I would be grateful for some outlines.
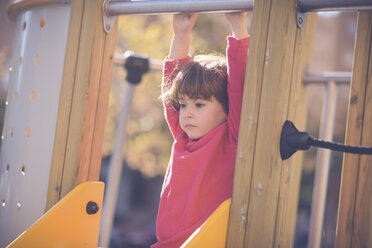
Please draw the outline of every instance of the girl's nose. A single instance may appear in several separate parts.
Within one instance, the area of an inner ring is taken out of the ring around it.
[[[185,117],[188,118],[192,118],[193,117],[193,113],[191,109],[192,108],[187,108],[185,112]]]

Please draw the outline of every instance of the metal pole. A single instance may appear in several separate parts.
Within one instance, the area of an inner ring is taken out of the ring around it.
[[[310,228],[308,248],[316,248],[320,247],[323,227],[323,223],[326,201],[329,168],[330,156],[330,150],[318,149],[317,152],[317,158],[316,163],[314,185],[311,210]],[[335,115],[336,110],[337,90],[335,81],[327,81],[325,97],[325,103],[323,106],[320,129],[320,133],[319,137],[324,140],[332,140]]]
[[[113,1],[106,1],[104,4],[104,10],[107,16],[129,15],[132,14],[170,14],[184,12],[209,12],[224,11],[222,12],[234,11],[251,10],[253,7],[253,0],[213,0],[215,1],[207,0],[174,0],[140,1],[119,1],[121,2]]]
[[[301,12],[307,12],[330,11],[346,11],[367,10],[371,10],[372,8],[372,1],[370,0],[297,0],[297,5]]]
[[[338,85],[350,85],[351,76],[351,72],[330,71],[326,71],[318,73],[313,73],[307,72],[305,71],[303,78],[303,83],[305,86],[309,84],[327,84],[330,82],[328,81],[333,81]]]
[[[254,0],[219,0],[215,1],[207,0],[181,0],[177,1],[173,0],[141,1],[112,1],[106,0],[104,6],[104,11],[107,16],[113,16],[135,14],[168,14],[184,12],[209,12],[224,11],[222,12],[232,11],[251,10],[254,4]],[[332,11],[368,10],[372,9],[372,4],[371,0],[297,0],[297,6],[301,12]]]
[[[162,72],[163,68],[163,64],[164,62],[160,60],[149,59],[149,70],[152,72]],[[124,65],[128,56],[124,53],[120,54],[115,54],[114,57],[114,61],[115,65]]]
[[[120,114],[119,121],[116,129],[114,149],[112,156],[110,160],[108,177],[105,196],[103,206],[102,213],[102,217],[100,238],[99,242],[101,247],[109,247],[112,226],[115,210],[117,197],[119,188],[118,185],[120,184],[122,169],[122,164],[123,160],[122,157],[123,145],[126,144],[127,137],[126,132],[126,126],[129,115],[129,113],[135,88],[135,85],[128,83],[126,86],[122,106],[122,110]]]

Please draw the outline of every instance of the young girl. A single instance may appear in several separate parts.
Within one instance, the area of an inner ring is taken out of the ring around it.
[[[224,59],[213,56],[197,56],[193,61],[188,54],[191,30],[196,20],[196,14],[186,14],[174,15],[173,20],[174,34],[170,51],[164,65],[164,75],[162,89],[162,95],[166,119],[175,140],[173,146],[170,161],[165,178],[162,190],[157,221],[157,234],[158,242],[151,247],[164,247],[172,248],[180,247],[187,239],[213,212],[223,201],[231,197],[232,193],[235,161],[239,128],[241,107],[249,38],[246,25],[246,13],[225,14],[232,29],[233,35],[227,38],[227,65]]]

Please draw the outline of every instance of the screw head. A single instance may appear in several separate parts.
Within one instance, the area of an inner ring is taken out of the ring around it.
[[[111,25],[110,24],[106,24],[105,27],[106,27],[106,31],[110,31],[111,29]]]
[[[301,17],[300,16],[298,21],[300,25],[301,24],[303,23],[303,18]]]
[[[92,201],[90,201],[87,203],[86,210],[87,214],[91,215],[95,214],[99,211],[99,207],[97,203]]]

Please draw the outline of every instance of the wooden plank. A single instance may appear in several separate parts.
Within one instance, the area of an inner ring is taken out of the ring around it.
[[[102,8],[103,0],[80,0],[80,13],[80,17],[71,18],[70,29],[75,25],[80,26],[77,35],[69,36],[67,43],[77,49],[73,50],[67,49],[65,72],[73,71],[73,76],[65,74],[66,79],[63,83],[61,94],[60,107],[56,135],[56,141],[54,149],[50,186],[50,193],[48,197],[48,208],[66,194],[79,183],[89,180],[98,180],[99,176],[105,123],[113,62],[113,56],[116,40],[116,31],[115,27],[109,34],[104,33],[102,21]],[[69,53],[78,54],[74,56]]]
[[[283,161],[280,189],[280,197],[276,225],[275,247],[293,247],[296,223],[300,185],[302,170],[303,152],[298,152],[290,159]],[[302,83],[302,78],[305,66],[310,63],[313,50],[313,44],[317,17],[316,13],[308,13],[305,22],[303,29],[297,29],[295,48],[294,66],[292,73],[292,81],[290,93],[290,102],[288,106],[288,115],[287,119],[293,121],[299,130],[305,130],[307,117],[307,91]]]
[[[85,114],[85,110],[88,96],[91,64],[91,60],[93,59],[92,52],[94,49],[94,43],[95,25],[95,5],[94,1],[84,0],[84,7],[80,40],[77,62],[76,74],[74,81],[74,87],[68,133],[67,136],[67,141],[63,175],[63,179],[61,187],[61,197],[67,194],[75,185],[75,181],[77,177],[78,170],[78,166],[80,159],[80,153],[83,135],[83,126]]]
[[[305,31],[297,30],[295,18],[295,2],[290,0],[274,0],[270,1],[258,1],[253,8],[252,35],[247,66],[247,74],[244,94],[240,134],[237,155],[233,197],[229,224],[228,239],[227,243],[228,247],[264,247],[281,246],[292,243],[293,239],[295,214],[289,212],[293,209],[297,209],[297,200],[287,202],[292,192],[298,190],[300,170],[291,170],[290,163],[283,165],[279,152],[279,142],[282,125],[287,117],[296,115],[295,106],[291,105],[298,100],[300,87],[292,84],[299,82],[302,74],[303,59],[301,59],[301,51],[305,47],[303,35]],[[296,46],[296,34],[299,44]],[[294,185],[297,189],[289,189]]]
[[[370,180],[372,173],[372,156],[361,155],[359,161],[359,174],[357,182],[357,188],[354,213],[354,225],[352,243],[352,247],[372,247],[372,239],[371,235],[372,231],[372,216],[371,212],[372,204],[372,180]],[[365,80],[365,89],[364,87],[365,95],[363,121],[363,125],[361,135],[361,145],[372,147],[372,65],[372,11],[368,12],[364,12],[359,14],[359,22],[365,29],[361,28],[360,32],[365,32],[370,34],[365,41],[367,42],[364,47],[364,52],[368,54],[368,58],[367,62],[364,66],[366,67],[366,73],[364,74]],[[357,51],[363,47],[356,47]]]
[[[84,0],[77,0],[72,2],[71,9],[70,20],[65,60],[63,76],[60,96],[60,100],[56,127],[55,140],[51,167],[46,206],[46,210],[50,209],[60,198],[62,178],[64,166],[66,145],[67,145],[67,135],[68,131],[74,85],[78,53],[82,19],[84,4]]]
[[[258,120],[258,116],[261,93],[263,73],[265,62],[265,57],[266,43],[268,30],[269,16],[271,4],[270,0],[266,1],[257,1],[254,6],[252,19],[251,36],[249,48],[244,93],[242,107],[241,123],[239,133],[241,137],[248,137],[244,139],[239,138],[237,152],[234,182],[234,187],[230,212],[227,239],[227,247],[244,247],[245,233],[248,215],[248,205],[253,158],[255,150],[255,143]]]
[[[372,206],[371,197],[371,189],[372,187],[370,178],[372,174],[370,167],[371,162],[371,157],[354,155],[345,153],[344,157],[342,173],[339,206],[335,245],[337,247],[372,247],[371,241],[368,238],[372,229],[370,217],[370,210]],[[372,12],[360,12],[358,16],[357,32],[354,53],[353,71],[351,83],[350,98],[346,131],[345,143],[349,145],[366,145],[371,146],[371,124],[372,108],[371,104],[372,94],[372,50],[371,46],[372,42]]]
[[[79,88],[81,92],[76,91],[76,98],[73,100],[78,102],[72,114],[76,113],[76,119],[77,123],[72,123],[73,126],[76,127],[79,133],[81,132],[81,140],[79,144],[73,143],[80,146],[80,150],[78,160],[77,175],[75,178],[74,185],[78,185],[80,183],[88,180],[90,162],[90,158],[93,141],[93,135],[95,124],[95,118],[99,91],[103,52],[104,49],[105,35],[103,31],[102,15],[102,1],[86,1],[85,6],[87,16],[83,18],[83,33],[85,27],[86,33],[84,36],[87,39],[80,42],[83,44],[89,44],[85,54],[82,54],[82,63],[81,61],[82,72],[77,75],[76,83],[83,87]],[[85,93],[87,97],[83,97]],[[97,30],[102,30],[101,33]],[[81,106],[85,109],[80,109]]]
[[[101,165],[102,154],[102,150],[104,139],[104,133],[110,92],[112,71],[114,63],[114,55],[116,43],[116,38],[117,22],[115,22],[115,25],[110,33],[106,38],[103,59],[104,63],[103,63],[100,82],[99,94],[96,108],[97,110],[94,133],[92,144],[91,158],[90,162],[90,166],[88,178],[89,181],[95,181],[99,180],[100,171]]]
[[[282,125],[286,119],[289,99],[289,90],[291,86],[291,80],[293,64],[294,48],[296,29],[296,23],[293,18],[295,11],[294,1],[281,1],[273,0],[271,8],[266,52],[267,62],[264,69],[264,73],[256,142],[256,150],[254,156],[252,182],[250,192],[248,223],[246,231],[246,238],[245,245],[249,247],[273,247],[274,243],[276,228],[276,220],[279,200],[279,189],[281,177],[282,163],[279,152],[279,142]]]

